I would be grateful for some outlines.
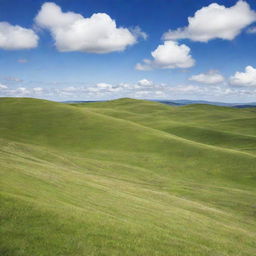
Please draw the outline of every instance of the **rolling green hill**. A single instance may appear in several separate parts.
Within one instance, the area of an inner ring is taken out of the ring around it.
[[[253,256],[256,251],[256,108],[238,109],[205,105],[191,105],[180,107],[167,106],[160,103],[129,99],[122,99],[106,102],[79,104],[67,104],[27,98],[0,98],[0,122],[1,224],[0,256],[8,256],[81,256],[109,255],[168,256]]]

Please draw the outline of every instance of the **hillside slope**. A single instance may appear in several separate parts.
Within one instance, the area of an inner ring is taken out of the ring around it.
[[[1,152],[0,156],[1,188],[1,233],[0,255],[171,255],[254,255],[256,248],[254,238],[256,234],[255,214],[256,182],[255,130],[254,121],[256,112],[252,109],[209,108],[203,105],[189,106],[176,108],[152,102],[125,99],[109,102],[72,105],[34,99],[2,98],[0,102],[0,130]]]
[[[120,118],[129,120],[154,128],[174,134],[187,139],[207,144],[220,146],[237,150],[248,152],[256,154],[256,108],[238,109],[208,105],[191,105],[179,107],[170,107],[155,102],[143,101],[138,101],[130,99],[122,99],[119,100],[94,104],[90,103],[86,104],[77,104],[73,106],[90,108],[93,111]]]

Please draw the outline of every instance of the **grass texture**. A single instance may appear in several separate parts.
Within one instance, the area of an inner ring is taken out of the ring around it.
[[[113,101],[81,104],[66,104],[27,98],[0,98],[0,163],[1,201],[0,256],[107,256],[111,255],[164,256],[256,256],[256,108],[240,109],[203,105],[191,105],[179,107],[168,106],[159,103],[125,98]]]

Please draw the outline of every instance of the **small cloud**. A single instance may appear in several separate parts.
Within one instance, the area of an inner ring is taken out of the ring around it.
[[[146,79],[143,79],[139,81],[136,83],[140,86],[151,87],[155,84],[151,81]]]
[[[165,41],[164,44],[160,45],[153,51],[151,53],[153,60],[145,59],[144,58],[143,63],[139,63],[134,67],[138,70],[147,70],[159,68],[160,69],[165,69],[184,68],[188,68],[194,66],[195,62],[195,61],[190,54],[190,49],[187,45],[183,44],[179,45],[178,42],[172,41]]]
[[[17,89],[11,90],[9,92],[10,94],[16,97],[20,97],[29,96],[31,95],[31,93],[30,89],[23,87],[18,87]]]
[[[140,37],[144,39],[145,41],[148,37],[147,33],[143,32],[139,26],[134,27],[136,28],[131,29],[131,31],[136,38],[140,38]]]
[[[106,83],[97,83],[96,86],[97,88],[102,89],[110,89],[114,87],[110,84]]]
[[[251,66],[247,66],[244,72],[237,72],[232,76],[230,77],[229,82],[232,85],[237,86],[254,87],[256,86],[256,68],[255,68]]]
[[[211,70],[206,73],[202,73],[197,75],[194,75],[188,79],[191,81],[193,81],[205,84],[214,84],[221,83],[225,81],[225,78],[219,73],[220,72],[215,70]]]
[[[143,60],[144,64],[138,63],[135,65],[135,69],[139,71],[147,71],[152,70],[152,67],[149,65],[145,65],[145,60]]]

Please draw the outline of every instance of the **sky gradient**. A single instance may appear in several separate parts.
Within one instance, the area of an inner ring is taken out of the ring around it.
[[[101,100],[127,97],[149,99],[187,99],[232,102],[251,102],[256,100],[256,0],[241,1],[181,0],[98,0],[58,0],[51,2],[36,0],[0,0],[0,96],[25,97],[34,97],[61,101],[66,100]]]

